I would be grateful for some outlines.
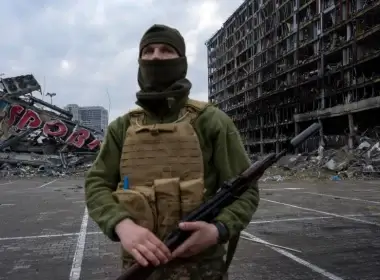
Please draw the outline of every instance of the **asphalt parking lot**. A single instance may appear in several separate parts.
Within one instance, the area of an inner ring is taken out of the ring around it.
[[[289,279],[373,280],[380,279],[380,181],[355,182],[351,181],[339,181],[337,182],[309,183],[302,182],[296,183],[285,182],[260,184],[262,197],[260,207],[242,239],[230,270],[230,280],[253,279]],[[73,280],[114,280],[120,273],[119,244],[110,242],[99,230],[96,224],[89,218],[85,209],[83,191],[83,181],[79,179],[65,179],[37,178],[12,181],[0,180],[0,280],[36,279]]]

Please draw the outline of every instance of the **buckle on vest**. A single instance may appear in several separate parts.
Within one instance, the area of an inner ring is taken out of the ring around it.
[[[176,124],[154,124],[154,125],[150,127],[150,129],[151,135],[156,136],[161,132],[174,132],[178,129],[177,128]]]

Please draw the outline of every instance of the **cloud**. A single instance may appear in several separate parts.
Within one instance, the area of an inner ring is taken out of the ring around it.
[[[2,39],[0,43],[0,73],[10,76],[33,73],[42,86],[45,92],[55,92],[54,104],[64,106],[69,103],[76,103],[82,106],[89,105],[99,105],[111,108],[110,121],[134,107],[137,84],[137,66],[138,44],[143,32],[154,23],[168,24],[176,28],[182,33],[186,40],[189,65],[188,77],[193,83],[191,97],[207,101],[207,50],[204,44],[221,26],[224,22],[243,1],[225,0],[183,0],[179,1],[167,0],[83,0],[49,1],[45,0],[33,1],[14,0],[4,2],[0,11],[0,23],[2,27]],[[107,93],[107,89],[111,100],[110,105]]]

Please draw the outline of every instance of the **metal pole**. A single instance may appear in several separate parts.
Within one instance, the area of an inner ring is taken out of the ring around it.
[[[108,97],[108,104],[109,102],[108,107],[108,114],[110,114],[111,100],[108,90],[108,87],[106,90],[106,93]]]
[[[51,100],[51,105],[53,105],[52,100],[55,95],[56,97],[56,93],[51,93],[47,92],[46,95],[47,96],[49,96]]]

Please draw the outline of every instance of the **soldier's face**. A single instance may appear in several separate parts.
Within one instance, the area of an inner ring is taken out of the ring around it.
[[[159,59],[161,60],[178,58],[179,56],[175,49],[168,45],[164,44],[150,44],[143,49],[141,55],[141,59],[146,60],[150,60]]]

